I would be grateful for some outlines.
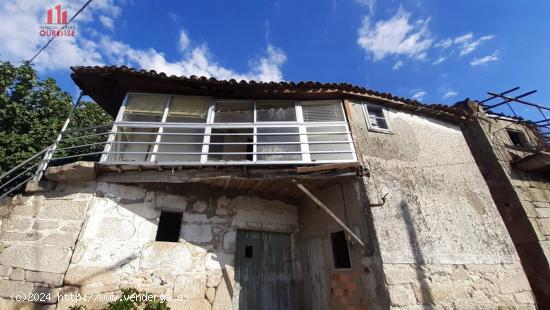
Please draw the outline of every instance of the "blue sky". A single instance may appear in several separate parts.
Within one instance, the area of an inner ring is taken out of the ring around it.
[[[225,78],[300,81],[346,82],[430,103],[450,104],[465,98],[484,99],[487,91],[501,91],[518,85],[524,90],[538,89],[538,93],[529,97],[530,101],[550,105],[550,1],[390,1],[360,0],[294,1],[166,1],[94,0],[77,20],[77,38],[58,38],[35,62],[42,77],[53,76],[68,92],[76,93],[76,86],[70,81],[68,66],[103,64],[127,65],[181,75],[206,75]],[[5,0],[0,6],[0,17],[5,27],[0,34],[0,54],[3,60],[18,61],[29,58],[46,39],[38,35],[38,28],[45,20],[45,10],[60,2],[71,17],[84,1],[65,1]]]

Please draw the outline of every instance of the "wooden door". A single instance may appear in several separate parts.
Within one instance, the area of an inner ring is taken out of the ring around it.
[[[292,309],[291,290],[291,269],[290,234],[249,231],[243,231],[239,230],[237,233],[237,243],[236,270],[235,279],[239,286],[239,309],[254,309],[277,310]]]
[[[328,279],[324,256],[324,244],[322,238],[313,238],[305,242],[305,263],[306,267],[305,282],[305,288],[304,292],[306,309],[317,310],[328,310],[330,304],[329,295],[330,297]]]

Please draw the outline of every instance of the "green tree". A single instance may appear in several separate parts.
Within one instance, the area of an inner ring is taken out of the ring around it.
[[[55,140],[61,128],[71,109],[73,100],[70,94],[60,89],[53,78],[39,79],[36,72],[30,64],[25,62],[18,66],[14,65],[9,62],[0,61],[0,86],[2,90],[0,97],[0,175],[24,160],[52,144]],[[79,106],[72,118],[70,128],[79,128],[110,123],[112,119],[96,103],[86,102]],[[91,143],[106,139],[106,136],[99,136],[64,141],[59,147],[66,147]],[[98,147],[82,149],[59,150],[55,156],[67,155],[96,151]],[[67,135],[74,138],[77,133]]]

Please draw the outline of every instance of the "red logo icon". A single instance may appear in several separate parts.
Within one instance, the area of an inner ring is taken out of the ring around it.
[[[68,22],[67,14],[67,10],[61,10],[61,4],[59,4],[52,8],[47,10],[47,24],[67,24]],[[55,10],[56,16],[56,22],[53,21],[54,10]]]

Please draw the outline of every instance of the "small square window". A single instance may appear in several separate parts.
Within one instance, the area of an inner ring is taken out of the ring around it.
[[[179,240],[180,231],[182,219],[182,213],[174,212],[169,212],[161,211],[161,213],[157,233],[155,241],[159,241],[178,242]]]
[[[391,130],[390,129],[386,116],[385,110],[381,107],[371,105],[366,105],[365,108],[366,115],[369,129],[387,131]]]
[[[524,133],[518,130],[506,129],[507,133],[513,145],[517,147],[528,147]]]
[[[337,269],[351,269],[351,263],[350,254],[346,237],[344,231],[338,231],[330,234],[331,243],[333,256],[334,268]]]

